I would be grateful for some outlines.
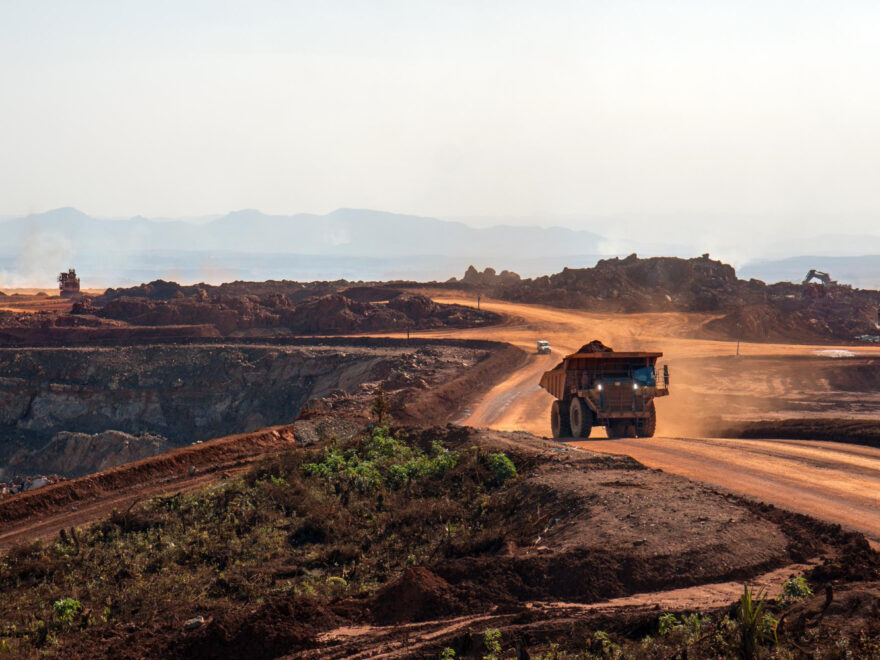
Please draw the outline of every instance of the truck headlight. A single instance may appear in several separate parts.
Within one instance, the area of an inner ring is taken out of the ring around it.
[[[638,391],[639,387],[637,383],[633,383],[633,389]]]
[[[600,391],[604,390],[603,389],[603,387],[601,383],[600,382],[597,386],[597,390]]]

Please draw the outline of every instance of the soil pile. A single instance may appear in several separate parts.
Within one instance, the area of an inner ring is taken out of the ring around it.
[[[407,570],[405,574],[396,581],[382,588],[369,602],[367,606],[373,619],[378,623],[385,625],[403,622],[428,620],[450,615],[462,610],[462,604],[456,596],[453,587],[443,579],[424,567],[414,567]]]
[[[691,259],[661,257],[641,259],[634,254],[627,257],[601,260],[593,268],[565,269],[557,274],[530,279],[497,276],[489,268],[481,274],[471,267],[462,280],[452,280],[449,285],[477,289],[504,300],[605,312],[639,313],[644,312],[698,312],[719,314],[705,325],[704,334],[720,338],[738,338],[754,341],[814,341],[833,340],[852,341],[858,336],[875,334],[880,292],[837,285],[779,283],[770,285],[758,280],[739,280],[733,267],[705,256]]]
[[[871,419],[821,418],[799,418],[793,419],[767,420],[724,425],[718,433],[718,437],[752,439],[780,439],[813,440],[833,442],[843,442],[875,447],[880,447],[880,421]]]
[[[232,297],[249,296],[266,297],[276,295],[283,296],[294,302],[308,298],[336,292],[348,284],[344,279],[336,282],[314,282],[304,283],[286,280],[269,280],[261,282],[252,282],[238,281],[216,285],[201,283],[193,285],[181,285],[172,281],[157,280],[126,288],[110,288],[94,301],[97,306],[104,306],[107,302],[120,298],[145,298],[150,300],[163,301],[200,296],[203,290],[207,296],[228,296]]]
[[[308,297],[297,295],[292,298],[284,293],[229,295],[223,288],[183,287],[172,282],[158,281],[128,290],[112,290],[94,301],[95,308],[77,310],[91,312],[101,318],[115,320],[138,326],[212,325],[225,335],[257,329],[277,329],[298,334],[319,334],[403,331],[448,327],[477,327],[500,322],[498,315],[458,305],[440,305],[423,296],[377,287],[360,287]]]

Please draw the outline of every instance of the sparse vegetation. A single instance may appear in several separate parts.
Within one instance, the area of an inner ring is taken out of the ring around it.
[[[56,642],[63,647],[77,637],[142,621],[145,611],[158,620],[190,617],[200,612],[239,607],[277,597],[328,598],[371,593],[409,567],[477,548],[501,527],[509,512],[493,466],[487,456],[451,449],[442,435],[401,438],[380,425],[355,438],[328,448],[294,452],[266,460],[241,477],[222,486],[190,494],[180,493],[153,499],[124,512],[116,512],[95,526],[62,533],[55,540],[16,547],[0,559],[0,587],[6,595],[0,605],[0,637],[13,653],[25,655]]]
[[[486,629],[483,636],[483,644],[487,653],[483,656],[483,660],[500,660],[502,650],[501,645],[501,633],[499,629]]]
[[[756,657],[757,649],[760,643],[768,638],[768,623],[773,620],[768,618],[765,611],[766,605],[766,590],[755,590],[746,585],[741,598],[738,613],[739,635],[739,654],[745,660],[751,660]]]
[[[515,477],[517,473],[515,466],[506,454],[500,452],[489,455],[489,465],[494,477],[496,483],[500,485],[509,479]]]
[[[63,625],[70,625],[73,621],[74,617],[82,608],[81,602],[73,598],[68,597],[57,600],[53,603],[53,608],[56,620]]]
[[[371,405],[370,411],[375,419],[377,424],[382,425],[386,416],[390,409],[390,404],[387,398],[384,388],[380,387]]]
[[[392,437],[388,427],[373,427],[368,440],[359,450],[353,447],[346,449],[333,448],[326,450],[321,461],[302,465],[307,474],[316,475],[327,483],[334,493],[339,494],[354,489],[363,494],[373,493],[383,486],[396,489],[420,479],[430,478],[440,479],[458,462],[458,453],[450,451],[441,444],[435,441],[428,452],[410,446]]]
[[[783,605],[787,605],[811,597],[814,593],[803,576],[797,576],[784,581],[782,589],[782,599]]]

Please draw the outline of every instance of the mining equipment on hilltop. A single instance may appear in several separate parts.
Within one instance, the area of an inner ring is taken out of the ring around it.
[[[554,369],[543,374],[539,385],[556,398],[551,409],[551,425],[553,438],[588,438],[594,426],[605,426],[609,438],[638,437],[653,437],[656,425],[654,398],[669,395],[669,375],[667,366],[658,371],[656,362],[663,354],[659,352],[616,352],[595,340],[574,353],[565,357]]]
[[[814,279],[826,285],[833,285],[837,284],[837,281],[831,279],[830,275],[826,272],[810,269],[808,273],[802,282],[803,286],[809,283]]]
[[[61,272],[58,276],[57,280],[59,284],[60,293],[61,297],[76,297],[80,295],[80,281],[76,274],[76,270],[72,268],[65,272]]]

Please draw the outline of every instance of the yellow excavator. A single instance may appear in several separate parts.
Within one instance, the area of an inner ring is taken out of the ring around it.
[[[814,279],[826,285],[832,285],[837,284],[837,281],[831,279],[830,275],[826,272],[810,269],[802,284],[805,285],[809,283]]]

